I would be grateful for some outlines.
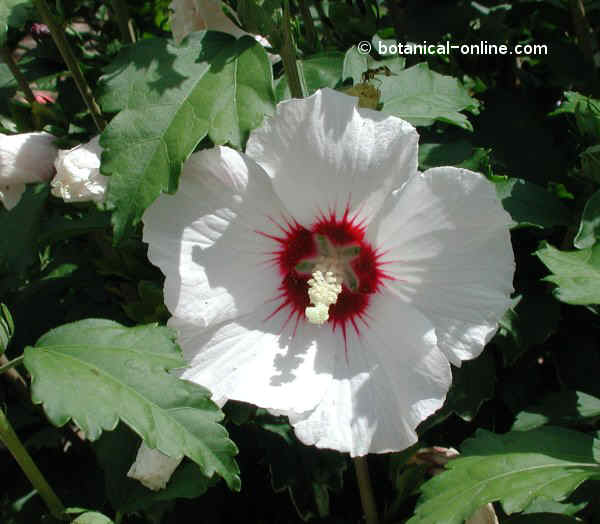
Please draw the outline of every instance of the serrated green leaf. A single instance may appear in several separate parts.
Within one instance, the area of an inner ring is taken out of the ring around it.
[[[535,253],[553,274],[543,279],[556,284],[554,295],[563,302],[576,305],[600,304],[600,243],[588,249],[576,251],[561,251],[547,243],[543,243],[542,248]]]
[[[32,377],[32,398],[35,403],[42,404],[50,421],[60,427],[72,419],[84,432],[91,441],[97,439],[104,430],[113,430],[121,419],[143,438],[149,447],[155,448],[172,457],[188,456],[198,465],[206,476],[211,477],[215,472],[223,477],[231,488],[239,489],[238,467],[233,458],[237,451],[235,444],[228,439],[227,432],[218,423],[224,415],[210,400],[208,390],[189,382],[180,380],[165,371],[186,366],[178,347],[174,342],[174,333],[168,328],[151,325],[128,328],[110,320],[88,319],[58,327],[42,336],[34,347],[26,347],[24,363]]]
[[[0,270],[11,273],[21,273],[38,258],[38,233],[41,227],[43,212],[49,193],[49,186],[45,184],[38,184],[34,185],[28,185],[19,203],[9,211],[0,206]]]
[[[436,120],[456,125],[464,129],[472,131],[473,127],[465,115],[461,111],[469,111],[475,114],[478,110],[479,102],[469,94],[456,78],[446,76],[430,70],[427,63],[421,63],[402,71],[395,75],[379,77],[381,81],[379,88],[381,93],[382,111],[402,118],[417,126],[431,126]]]
[[[501,176],[496,176],[491,179],[495,184],[497,194],[504,208],[508,212],[515,223],[514,227],[530,227],[546,228],[570,224],[570,212],[558,197],[538,185],[521,179]]]
[[[33,9],[31,0],[0,0],[0,46],[4,46],[6,43],[6,38],[8,27],[13,27],[17,28],[22,26],[28,19]]]
[[[561,425],[569,425],[585,423],[593,423],[595,419],[600,418],[600,399],[582,392],[574,391],[563,391],[546,396],[540,404],[518,414],[516,419],[511,429],[515,431],[529,430],[546,424]]]
[[[304,78],[307,90],[307,95],[312,94],[319,89],[325,87],[335,88],[341,80],[344,54],[337,51],[330,51],[317,54],[302,60],[298,60],[297,63],[299,69]],[[291,98],[291,93],[288,85],[286,76],[284,75],[279,78],[275,89],[277,101],[281,101]]]
[[[508,514],[520,511],[539,496],[561,501],[587,479],[600,477],[600,442],[585,434],[557,427],[548,426],[525,432],[515,432],[499,435],[483,430],[478,430],[475,437],[464,442],[461,457],[448,462],[447,471],[433,478],[422,486],[422,498],[408,524],[462,524],[478,508],[490,502],[501,501],[504,511]]]
[[[598,191],[589,198],[585,205],[577,234],[574,240],[574,244],[578,249],[582,249],[590,247],[594,245],[600,236],[600,191]]]
[[[264,48],[252,38],[244,37],[237,40],[227,34],[209,31],[193,33],[179,47],[166,40],[148,39],[126,48],[106,71],[99,100],[105,112],[120,111],[102,134],[101,144],[104,149],[101,169],[103,174],[111,176],[107,196],[107,204],[113,210],[113,222],[116,238],[120,240],[131,227],[138,223],[145,209],[163,192],[175,193],[183,162],[206,135],[216,144],[229,143],[238,149],[243,146],[251,130],[261,124],[265,115],[274,112],[272,70]]]

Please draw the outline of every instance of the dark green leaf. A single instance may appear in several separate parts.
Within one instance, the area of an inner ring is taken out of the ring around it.
[[[120,111],[102,134],[101,143],[104,149],[101,168],[104,175],[111,175],[107,197],[107,205],[113,209],[113,223],[117,239],[122,239],[125,233],[140,220],[142,214],[161,192],[175,193],[183,162],[206,135],[216,144],[229,143],[238,149],[243,146],[251,129],[259,127],[265,115],[274,111],[274,98],[271,67],[264,48],[251,37],[236,39],[223,33],[199,32],[190,35],[180,47],[165,40],[147,39],[125,49],[105,73],[100,101],[106,112]]]
[[[540,405],[534,406],[518,414],[511,430],[520,431],[529,430],[546,424],[561,425],[569,425],[585,423],[593,423],[600,415],[600,399],[582,392],[574,391],[564,391],[551,394],[544,398]]]
[[[0,47],[5,46],[8,27],[18,28],[23,26],[33,11],[31,0],[0,0]]]
[[[579,249],[589,248],[595,244],[600,234],[600,191],[597,191],[586,203],[583,212],[578,232],[574,240],[574,245]]]
[[[562,251],[555,248],[545,242],[536,254],[552,273],[544,279],[557,285],[554,294],[560,301],[576,305],[600,304],[600,243],[590,248],[577,251]]]
[[[151,448],[155,448],[172,457],[189,456],[209,478],[216,472],[223,477],[231,488],[239,489],[238,467],[233,458],[237,451],[236,446],[228,439],[226,430],[217,423],[223,418],[222,412],[209,400],[209,392],[201,387],[170,375],[167,370],[186,366],[178,347],[174,342],[174,333],[167,328],[151,325],[128,328],[109,320],[89,319],[61,326],[42,336],[34,347],[26,347],[24,363],[32,377],[32,398],[35,403],[42,404],[50,420],[57,426],[62,426],[72,419],[84,432],[91,441],[97,439],[103,430],[113,430],[121,419],[139,434]]]
[[[473,127],[465,115],[460,112],[466,110],[476,114],[479,106],[478,101],[470,96],[467,91],[457,79],[431,71],[426,63],[420,63],[395,75],[381,77],[381,84],[379,88],[381,92],[382,111],[402,118],[417,126],[430,126],[436,121],[447,122],[471,131]]]
[[[490,502],[501,501],[505,512],[509,514],[520,511],[538,497],[544,497],[554,500],[562,500],[587,479],[600,477],[600,442],[585,434],[557,427],[549,426],[525,432],[514,432],[498,435],[479,429],[475,437],[464,442],[461,457],[448,462],[447,471],[422,485],[422,498],[413,517],[408,522],[412,524],[462,524],[478,508]]]
[[[0,356],[4,353],[11,339],[14,332],[14,323],[10,312],[4,303],[0,303]]]
[[[42,216],[49,193],[49,188],[47,184],[39,184],[35,185],[28,185],[19,203],[10,212],[0,207],[0,264],[0,270],[11,273],[21,273],[38,258],[38,235],[42,222]]]
[[[515,223],[514,227],[533,227],[544,228],[570,224],[570,212],[556,196],[537,185],[518,178],[496,176],[492,178],[496,186],[496,190],[504,208],[508,212]]]
[[[513,305],[508,309],[500,321],[500,328],[493,341],[501,348],[504,362],[510,366],[525,352],[532,346],[543,344],[550,336],[558,330],[560,319],[560,306],[557,302],[548,300],[546,295],[537,295],[530,293],[524,296],[519,296],[513,301]]]

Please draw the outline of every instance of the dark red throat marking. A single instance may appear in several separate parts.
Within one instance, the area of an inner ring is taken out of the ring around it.
[[[319,255],[314,235],[324,235],[333,246],[342,248],[347,245],[360,247],[359,255],[349,264],[358,280],[358,287],[353,291],[343,284],[342,291],[334,305],[330,306],[329,322],[334,330],[340,327],[345,340],[348,325],[352,326],[359,336],[361,324],[367,325],[367,310],[371,295],[379,290],[383,280],[392,278],[383,271],[379,253],[365,240],[365,227],[348,216],[348,210],[339,219],[334,213],[320,216],[308,229],[294,221],[279,227],[282,236],[270,235],[262,232],[258,233],[271,239],[278,245],[270,254],[274,263],[281,275],[281,282],[276,299],[281,301],[269,318],[285,309],[290,310],[285,324],[295,317],[297,323],[305,320],[305,309],[310,305],[308,293],[308,282],[310,275],[299,273],[295,267],[304,260],[313,259]]]

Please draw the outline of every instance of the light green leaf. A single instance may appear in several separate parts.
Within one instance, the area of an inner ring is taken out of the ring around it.
[[[102,174],[111,175],[107,198],[108,206],[113,209],[113,223],[117,239],[121,239],[128,230],[139,221],[145,209],[163,192],[175,193],[183,162],[206,135],[216,144],[228,143],[241,149],[251,130],[261,124],[265,115],[274,112],[274,98],[271,67],[264,48],[249,36],[237,40],[223,33],[213,32],[192,33],[180,47],[161,39],[148,39],[126,48],[111,65],[102,79],[101,105],[106,112],[121,111],[110,123],[102,135]]]
[[[545,228],[570,224],[570,212],[559,198],[537,185],[521,179],[502,176],[494,176],[492,180],[495,184],[497,194],[501,201],[504,208],[510,215],[515,223],[514,227],[532,227]]]
[[[405,65],[405,58],[397,55],[381,60],[376,60],[369,55],[366,55],[359,52],[356,46],[353,46],[345,53],[343,65],[342,80],[344,81],[348,78],[352,79],[354,85],[363,82],[363,74],[369,70],[374,71],[384,67],[388,69],[389,73],[396,74],[403,70]]]
[[[15,273],[21,273],[38,258],[38,233],[41,227],[44,209],[49,193],[49,186],[45,183],[35,185],[28,185],[19,203],[8,212],[0,205],[0,271]]]
[[[561,251],[544,242],[541,248],[535,253],[553,274],[543,279],[558,285],[553,294],[561,301],[570,304],[579,305],[600,304],[600,243],[590,248],[577,251]]]
[[[6,38],[8,27],[13,27],[15,28],[22,27],[28,19],[33,7],[30,0],[0,0],[0,46],[6,45]]]
[[[307,90],[307,95],[312,94],[319,89],[325,87],[335,88],[340,81],[342,73],[344,54],[337,51],[330,51],[317,54],[302,60],[298,60],[297,63],[299,69],[304,78]],[[278,101],[289,99],[291,96],[286,76],[282,75],[277,82],[276,91],[276,97]]]
[[[111,524],[114,522],[104,515],[100,513],[96,512],[86,512],[77,517],[71,524]]]
[[[600,399],[579,391],[564,391],[550,394],[544,398],[540,405],[534,406],[525,411],[519,413],[511,429],[515,431],[521,431],[533,429],[547,424],[560,425],[567,425],[580,424],[586,422],[592,424],[596,418],[600,418]]]
[[[218,423],[224,416],[209,398],[210,394],[207,390],[190,382],[181,380],[166,372],[171,369],[184,367],[185,363],[174,340],[174,332],[167,328],[151,325],[128,328],[110,320],[88,319],[57,327],[40,338],[34,347],[26,347],[24,363],[32,377],[32,398],[35,403],[42,404],[51,422],[58,426],[64,425],[71,419],[82,429],[90,440],[96,440],[104,430],[113,430],[121,419],[144,439],[147,445],[173,457],[187,456],[196,462],[206,476],[211,477],[215,472],[223,477],[231,488],[239,489],[238,467],[233,458],[237,451],[235,444],[228,439],[227,432]]]
[[[561,428],[548,426],[525,432],[515,432],[499,435],[479,429],[474,438],[465,441],[461,456],[447,463],[448,471],[431,479],[422,486],[422,498],[408,524],[461,524],[472,515],[475,510],[485,504],[501,500],[505,513],[510,514],[522,510],[536,498],[543,497],[554,500],[563,500],[583,482],[591,478],[600,478],[600,442],[585,434]]]
[[[381,92],[382,111],[402,118],[417,126],[430,126],[436,121],[446,122],[473,131],[471,123],[461,111],[467,110],[474,114],[478,112],[479,102],[469,94],[456,78],[439,74],[430,70],[427,63],[421,63],[390,76],[382,76],[379,88]]]
[[[586,203],[583,212],[578,232],[574,240],[574,244],[578,249],[582,249],[590,247],[594,245],[600,236],[600,191],[596,191]]]

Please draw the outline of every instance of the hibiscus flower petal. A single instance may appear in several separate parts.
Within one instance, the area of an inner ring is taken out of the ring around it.
[[[322,396],[331,378],[334,355],[334,348],[340,349],[334,340],[340,336],[327,328],[323,329],[305,322],[297,323],[288,317],[288,312],[282,310],[273,315],[274,305],[267,304],[252,313],[207,329],[174,317],[168,324],[177,330],[179,343],[189,364],[180,377],[207,387],[212,393],[212,400],[222,406],[228,399],[239,400],[284,413],[302,412],[314,408]]]
[[[144,213],[144,241],[149,244],[149,259],[165,273],[165,302],[173,316],[204,326],[224,321],[255,310],[276,296],[282,278],[269,260],[277,242],[267,236],[280,233],[276,222],[284,220],[285,212],[272,187],[271,181],[258,165],[244,155],[226,147],[219,147],[193,154],[185,164],[178,192],[175,196],[163,195]]]
[[[323,89],[302,100],[295,99],[279,103],[275,116],[264,123],[262,127],[252,132],[245,152],[261,165],[273,180],[275,190],[295,220],[306,226],[322,213],[350,211],[350,216],[358,215],[358,220],[370,218],[379,208],[392,189],[402,184],[417,168],[417,148],[418,136],[413,126],[403,120],[374,111],[355,107],[359,99],[328,89]]]
[[[415,427],[442,406],[452,378],[448,361],[436,344],[436,338],[433,325],[420,313],[387,289],[372,296],[366,327],[358,334],[353,330],[348,331],[345,343],[341,337],[337,339],[334,374],[327,390],[316,408],[309,412],[290,416],[290,420],[300,440],[304,443],[348,452],[353,456],[402,450],[417,442]]]
[[[509,230],[510,218],[501,206],[492,184],[481,175],[467,170],[441,166],[413,176],[405,186],[388,199],[379,217],[371,224],[368,234],[384,254],[382,259],[386,273],[394,279],[390,285],[407,301],[420,310],[435,326],[439,346],[453,364],[460,365],[460,361],[476,357],[497,330],[499,320],[509,305],[514,269],[514,257],[511,247]]]

